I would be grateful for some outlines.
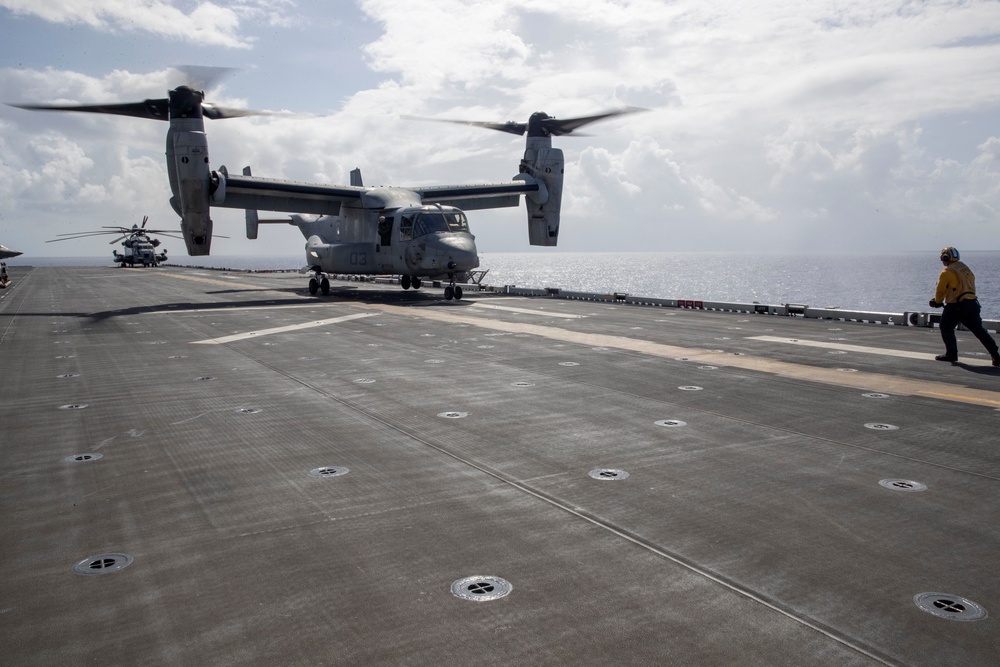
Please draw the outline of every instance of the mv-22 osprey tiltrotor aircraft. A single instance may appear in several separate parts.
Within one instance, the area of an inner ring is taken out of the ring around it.
[[[48,243],[78,239],[102,235],[115,235],[119,237],[108,243],[113,244],[120,242],[124,249],[122,254],[113,249],[113,260],[123,268],[127,265],[133,267],[139,265],[146,267],[158,265],[167,261],[167,252],[165,248],[158,254],[157,249],[161,243],[159,239],[154,238],[150,235],[161,235],[180,239],[175,230],[163,230],[147,229],[148,216],[144,216],[141,227],[135,224],[130,228],[118,226],[105,226],[102,230],[61,234],[57,236],[64,237],[45,241]]]
[[[305,183],[254,177],[247,166],[241,175],[230,174],[224,166],[214,171],[210,165],[204,118],[219,119],[256,115],[260,112],[218,107],[204,101],[204,93],[184,84],[168,92],[168,98],[121,104],[76,106],[16,105],[24,109],[74,111],[122,115],[168,121],[166,157],[172,195],[170,203],[181,218],[181,232],[190,256],[209,255],[213,232],[211,207],[246,209],[246,237],[257,239],[260,209],[295,214],[283,222],[296,225],[306,239],[307,272],[311,270],[310,293],[329,293],[329,274],[399,274],[402,288],[419,288],[425,279],[447,281],[445,299],[460,299],[463,291],[455,282],[465,282],[480,262],[464,210],[518,206],[520,196],[525,195],[530,245],[555,246],[558,239],[564,163],[562,151],[551,146],[551,136],[568,135],[583,125],[640,109],[628,108],[586,117],[559,120],[540,112],[532,114],[528,122],[490,123],[451,121],[522,135],[527,132],[526,149],[517,175],[507,182],[467,185],[443,185],[412,187],[364,187],[359,169],[352,172],[350,186]]]

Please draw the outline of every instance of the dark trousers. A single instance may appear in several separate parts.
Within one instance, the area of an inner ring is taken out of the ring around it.
[[[998,355],[998,345],[984,327],[981,318],[981,307],[977,299],[959,301],[957,303],[945,305],[943,311],[940,323],[940,331],[946,350],[946,356],[952,359],[957,359],[958,352],[955,330],[960,323],[976,336],[992,356]]]

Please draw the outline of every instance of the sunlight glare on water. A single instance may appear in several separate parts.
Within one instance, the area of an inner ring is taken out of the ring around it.
[[[652,297],[747,303],[781,304],[790,303],[855,310],[890,312],[927,311],[941,268],[936,252],[881,255],[858,255],[723,253],[509,253],[483,254],[480,267],[491,269],[484,282],[494,285],[511,284],[524,287],[554,287],[567,290],[604,293],[619,292]],[[962,257],[975,272],[984,317],[994,319],[1000,316],[1000,252],[968,252]]]
[[[481,269],[490,269],[482,284],[604,293],[620,292],[647,297],[777,305],[789,303],[864,311],[900,313],[905,311],[934,312],[928,307],[941,269],[936,251],[875,255],[792,254],[777,253],[579,253],[554,251],[515,253],[480,253]],[[963,259],[976,273],[977,290],[985,319],[1000,320],[1000,252],[969,252],[963,252]],[[178,265],[242,269],[300,269],[305,259],[301,256],[225,256],[191,257],[175,254],[169,263]],[[21,263],[54,266],[111,264],[110,260],[95,258],[32,258]]]

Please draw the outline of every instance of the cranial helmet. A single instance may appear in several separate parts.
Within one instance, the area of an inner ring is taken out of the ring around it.
[[[941,251],[940,258],[942,262],[946,262],[951,263],[959,260],[960,256],[959,252],[956,248],[952,247],[946,247]]]

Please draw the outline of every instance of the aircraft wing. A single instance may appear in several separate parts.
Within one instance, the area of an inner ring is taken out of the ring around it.
[[[212,205],[230,208],[276,211],[305,214],[340,215],[341,204],[360,200],[371,189],[366,187],[312,184],[293,181],[227,174],[225,178],[224,192],[213,195]]]
[[[418,194],[424,204],[439,203],[443,205],[455,206],[464,210],[475,210],[519,206],[520,195],[539,191],[538,183],[517,180],[504,183],[440,186],[407,188]]]
[[[387,207],[419,203],[449,205],[471,210],[519,206],[520,195],[539,191],[539,183],[519,180],[502,183],[395,188],[378,188],[359,186],[325,185],[225,173],[225,185],[220,187],[213,196],[212,206],[306,214],[339,215],[342,205],[361,205],[367,207]]]

